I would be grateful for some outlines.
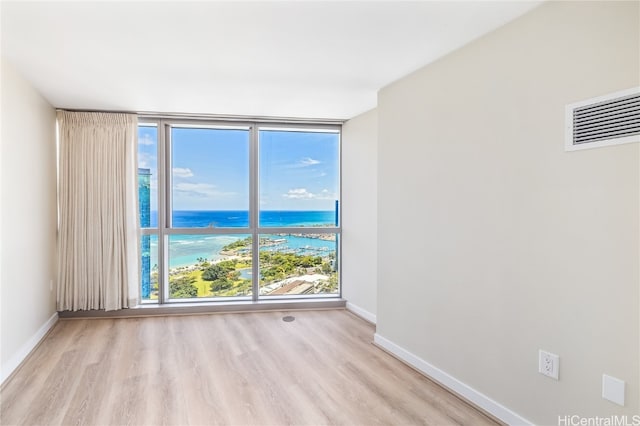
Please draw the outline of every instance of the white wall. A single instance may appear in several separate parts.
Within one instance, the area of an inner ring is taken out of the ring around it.
[[[380,91],[378,107],[379,133],[379,258],[377,334],[528,420],[541,424],[557,424],[559,415],[603,416],[640,413],[640,268],[640,144],[635,144],[564,153],[564,105],[640,85],[639,2],[548,2],[526,15]],[[626,407],[620,407],[601,398],[601,379],[603,372],[626,381]],[[537,373],[538,348],[560,355],[560,381],[555,381]]]
[[[372,322],[376,323],[377,299],[377,145],[377,112],[375,109],[355,117],[344,124],[342,131],[342,197],[344,201],[342,215],[342,288],[343,298],[347,300],[347,307],[351,310]]]
[[[3,58],[1,68],[1,204],[2,208],[1,227],[2,243],[0,276],[1,336],[1,351],[2,381],[8,376],[55,320],[55,287],[50,291],[50,280],[55,280],[56,226],[56,159],[55,136],[55,110]]]

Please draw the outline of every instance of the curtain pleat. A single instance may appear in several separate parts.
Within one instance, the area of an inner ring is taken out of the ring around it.
[[[137,239],[137,200],[135,196],[137,116],[129,114],[97,113],[58,111],[59,139],[59,263],[58,310],[87,310],[94,309],[115,310],[129,307],[130,301],[137,299],[139,245]]]

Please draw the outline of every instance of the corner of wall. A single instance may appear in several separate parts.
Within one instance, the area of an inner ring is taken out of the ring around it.
[[[1,248],[0,255],[1,350],[0,354],[1,378],[3,382],[38,343],[58,319],[55,304],[56,256],[56,236],[57,222],[55,110],[3,56],[1,62],[1,100],[0,104],[1,138],[0,203],[3,207],[0,219]]]
[[[377,152],[377,109],[373,109],[350,120],[342,127],[342,193],[344,201],[342,215],[342,296],[348,301],[347,308],[368,321],[375,322],[377,303]]]

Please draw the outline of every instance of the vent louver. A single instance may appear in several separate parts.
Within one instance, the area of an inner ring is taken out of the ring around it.
[[[640,87],[572,104],[567,107],[567,131],[565,144],[567,150],[573,150],[598,147],[640,141]]]

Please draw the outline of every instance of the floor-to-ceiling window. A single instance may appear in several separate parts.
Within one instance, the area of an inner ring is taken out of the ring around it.
[[[138,167],[142,265],[141,296],[144,303],[160,303],[209,299],[218,300],[248,300],[302,297],[339,297],[340,126],[319,125],[204,122],[184,120],[141,120],[139,131]]]

